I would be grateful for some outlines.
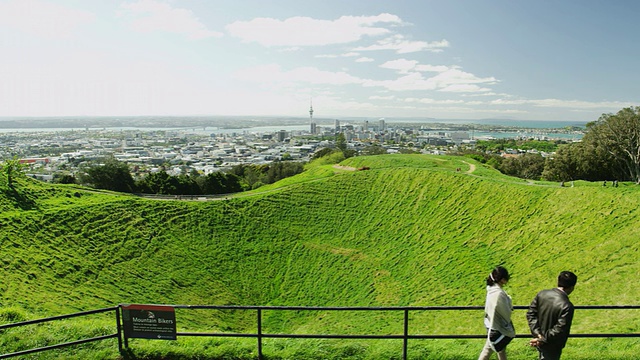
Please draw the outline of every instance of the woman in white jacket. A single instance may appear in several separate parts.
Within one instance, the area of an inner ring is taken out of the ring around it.
[[[515,336],[515,332],[511,318],[512,309],[513,309],[511,298],[502,288],[509,280],[509,274],[506,268],[498,265],[491,273],[486,280],[487,288],[487,294],[485,306],[485,316],[484,323],[488,333],[487,340],[479,356],[479,360],[486,360],[490,359],[492,353],[496,351],[499,360],[506,360],[506,346]]]

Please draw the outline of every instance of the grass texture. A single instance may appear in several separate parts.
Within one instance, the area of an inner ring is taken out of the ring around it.
[[[397,154],[346,159],[339,166],[310,164],[306,172],[271,185],[226,199],[206,201],[153,200],[65,185],[51,185],[21,178],[12,189],[0,180],[0,322],[5,323],[113,306],[119,303],[323,306],[387,306],[484,305],[484,281],[490,270],[501,263],[513,274],[506,289],[516,305],[527,305],[539,290],[552,287],[560,270],[575,271],[579,282],[571,298],[575,305],[637,305],[640,289],[634,285],[640,272],[639,239],[640,187],[622,182],[617,188],[577,180],[572,188],[549,182],[531,182],[509,177],[470,159],[458,157]],[[264,311],[264,333],[333,334],[402,334],[402,312]],[[267,359],[401,359],[401,340],[330,340],[266,339],[263,351]],[[176,341],[131,340],[130,359],[257,359],[255,339],[183,338]],[[115,332],[114,316],[103,315],[7,330],[0,335],[0,350],[7,352]],[[255,332],[255,312],[178,310],[178,332]],[[482,312],[423,312],[411,313],[410,332],[414,334],[483,334]],[[576,311],[572,333],[640,333],[639,311]],[[634,359],[640,351],[640,339],[575,339],[570,339],[564,356],[569,359]],[[411,340],[409,346],[409,359],[475,359],[482,348],[482,340]],[[118,359],[117,342],[110,340],[28,356],[35,359]],[[537,355],[518,338],[509,347],[510,359],[532,359]],[[523,311],[515,311],[514,318],[517,334],[528,333]]]

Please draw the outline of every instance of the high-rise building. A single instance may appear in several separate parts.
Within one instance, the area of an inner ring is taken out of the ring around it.
[[[316,126],[315,120],[313,118],[313,113],[314,111],[312,105],[312,99],[310,102],[310,108],[309,112],[310,116],[310,133],[312,134],[316,134],[317,131]]]
[[[382,132],[386,130],[385,125],[385,120],[383,119],[379,119],[379,131]]]
[[[286,131],[284,130],[280,130],[277,134],[277,138],[279,142],[283,142],[285,140],[286,136]]]
[[[363,129],[366,133],[369,129],[369,121],[367,120],[365,120],[364,127]]]
[[[339,133],[340,131],[340,121],[337,119],[335,119],[334,124],[334,128],[336,133]]]

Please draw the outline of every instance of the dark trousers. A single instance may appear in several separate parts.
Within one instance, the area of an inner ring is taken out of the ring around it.
[[[562,354],[562,349],[553,348],[547,347],[541,348],[543,347],[538,347],[539,355],[539,360],[560,360],[561,352]]]

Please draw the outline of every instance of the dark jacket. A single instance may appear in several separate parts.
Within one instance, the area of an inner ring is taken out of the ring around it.
[[[570,332],[574,311],[574,307],[565,292],[557,288],[543,290],[538,293],[530,305],[526,315],[531,332],[536,337],[542,335],[542,348],[549,348],[562,349],[566,344]]]

